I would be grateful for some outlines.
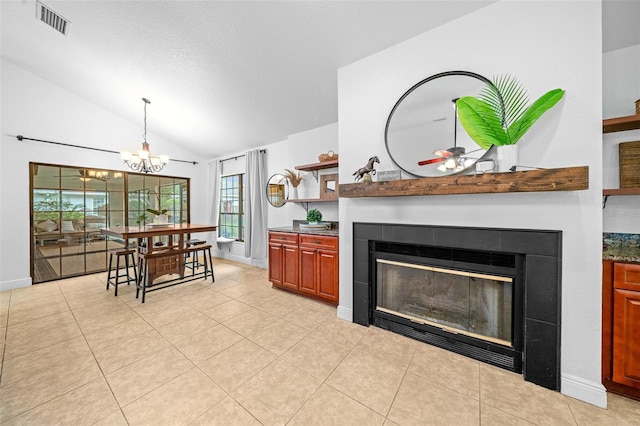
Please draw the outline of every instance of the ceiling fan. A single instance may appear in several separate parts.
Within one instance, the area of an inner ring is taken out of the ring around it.
[[[452,100],[454,111],[454,146],[447,149],[438,149],[432,153],[438,157],[419,161],[417,165],[421,166],[438,163],[442,163],[437,169],[443,172],[454,171],[454,172],[462,170],[472,165],[475,161],[475,159],[467,157],[467,155],[480,150],[482,148],[466,153],[466,148],[457,146],[457,103],[458,97]]]
[[[87,169],[79,169],[76,174],[56,176],[53,177],[71,178],[78,179],[85,182],[88,182],[94,179],[106,182],[111,179],[109,171],[103,171]],[[122,173],[115,172],[113,178],[117,178],[122,177]]]

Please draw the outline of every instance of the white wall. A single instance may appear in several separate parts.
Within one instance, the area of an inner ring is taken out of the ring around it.
[[[142,123],[135,125],[26,71],[3,59],[1,65],[1,106],[0,207],[0,290],[4,290],[31,285],[29,273],[29,162],[37,162],[118,170],[127,170],[119,155],[29,141],[17,141],[16,135],[71,144],[112,150],[139,149],[142,139]],[[206,207],[204,197],[197,195],[206,193],[206,161],[187,152],[178,149],[171,143],[154,136],[150,127],[147,137],[153,153],[166,153],[173,158],[203,162],[197,165],[175,162],[170,162],[162,174],[169,176],[191,178],[191,221],[197,223],[206,223]],[[136,98],[146,95],[133,93]]]
[[[340,155],[338,148],[338,124],[334,123],[325,126],[288,136],[289,164],[279,171],[283,172],[285,167],[293,171],[295,166],[319,162],[318,156],[331,150]],[[320,190],[319,179],[314,178],[311,172],[303,172],[304,178],[298,189],[299,198],[315,199],[319,198]],[[309,209],[316,208],[323,214],[323,221],[338,221],[338,203],[330,202],[326,203],[309,203]],[[290,203],[284,206],[288,209],[289,226],[293,220],[306,220],[306,211],[302,204]],[[327,169],[318,171],[318,176],[325,174],[332,174],[337,173],[338,169]]]
[[[267,178],[276,173],[283,174],[287,168],[294,171],[296,166],[318,162],[318,154],[332,150],[337,153],[338,139],[338,127],[337,122],[324,126],[288,136],[286,140],[273,143],[260,147],[266,150]],[[267,211],[268,217],[268,228],[291,226],[294,220],[306,220],[306,211],[302,204],[296,203],[287,203],[283,206],[278,208],[268,205]],[[267,259],[259,260],[244,258],[244,244],[240,242],[233,242],[230,249],[224,248],[215,251],[216,256],[239,262],[267,268],[268,264]],[[319,185],[310,172],[302,172],[304,176],[303,180],[298,189],[300,198],[319,198]],[[317,208],[322,212],[324,221],[338,221],[338,202],[333,203],[310,203],[308,208]],[[232,159],[224,162],[223,174],[240,173],[244,171],[244,157],[237,160]],[[337,169],[320,170],[320,174],[336,173]],[[222,158],[229,158],[244,154],[237,151]]]
[[[560,87],[566,90],[565,98],[544,116],[519,143],[520,164],[548,168],[588,165],[589,169],[589,190],[568,192],[433,196],[357,199],[341,199],[339,208],[340,224],[340,317],[351,320],[352,306],[352,222],[380,222],[563,230],[561,373],[563,393],[602,406],[606,405],[606,393],[600,382],[601,284],[602,181],[601,88],[601,6],[599,2],[578,2],[498,2],[469,15],[340,69],[338,74],[339,94],[340,183],[351,183],[351,173],[375,153],[381,159],[380,169],[393,168],[384,145],[384,128],[389,112],[399,97],[414,84],[430,75],[449,70],[468,70],[490,77],[506,73],[516,76],[534,99],[551,89]]]
[[[603,54],[603,118],[610,118],[635,114],[635,101],[640,99],[640,45],[637,45]],[[603,211],[603,232],[632,233],[640,233],[640,196],[613,196],[608,199],[606,207]],[[640,141],[640,130],[603,134],[603,188],[619,188],[619,161],[618,146],[619,142]]]

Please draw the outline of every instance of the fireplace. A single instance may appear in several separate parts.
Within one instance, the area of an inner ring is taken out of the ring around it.
[[[523,374],[524,379],[554,390],[560,390],[560,291],[561,231],[473,228],[387,224],[354,223],[354,322],[364,325],[373,325],[498,366]]]

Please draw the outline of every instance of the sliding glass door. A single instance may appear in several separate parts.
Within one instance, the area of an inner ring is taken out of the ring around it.
[[[100,170],[78,167],[31,163],[31,275],[34,283],[103,271],[107,269],[108,249],[123,246],[125,242],[107,238],[100,233],[100,229],[108,226],[143,225],[153,220],[153,215],[146,210],[167,210],[171,223],[189,222],[189,179],[137,174],[110,170]]]

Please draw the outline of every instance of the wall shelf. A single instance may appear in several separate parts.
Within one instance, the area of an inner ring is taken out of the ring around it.
[[[640,129],[640,113],[635,115],[620,117],[612,118],[603,120],[603,133],[610,133],[631,130]]]
[[[619,189],[604,189],[603,191],[603,195],[606,196],[612,195],[616,196],[633,195],[640,195],[640,188],[623,188]]]
[[[289,199],[285,202],[304,203],[313,203],[332,202],[336,202],[339,200],[335,199],[323,199],[318,198],[314,199]]]
[[[338,160],[332,160],[324,162],[317,163],[313,163],[304,165],[296,166],[295,169],[302,171],[311,171],[317,183],[318,179],[318,170],[333,168],[338,168]]]
[[[589,166],[563,168],[532,170],[501,173],[490,173],[470,175],[460,175],[365,183],[339,184],[339,197],[344,198],[375,197],[469,194],[523,192],[562,191],[585,190],[589,188],[588,174]]]
[[[333,161],[329,161],[304,165],[296,166],[295,169],[297,170],[306,171],[323,170],[321,169],[333,168],[338,167],[338,160],[331,160]]]
[[[309,203],[317,203],[334,202],[338,202],[338,198],[330,199],[322,199],[319,198],[315,199],[290,199],[285,202],[290,203],[297,203],[302,205],[304,209],[308,212],[309,207]]]

